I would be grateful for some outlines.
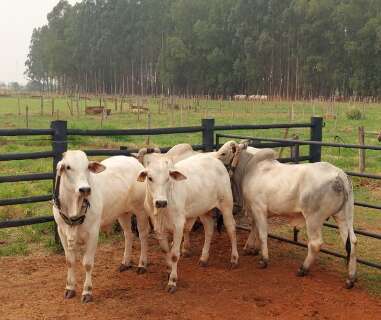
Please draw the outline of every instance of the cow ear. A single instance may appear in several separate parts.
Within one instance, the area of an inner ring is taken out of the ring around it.
[[[107,168],[104,165],[98,162],[94,161],[90,161],[88,167],[88,168],[92,173],[96,173],[96,174],[104,171]]]
[[[137,181],[142,182],[144,182],[147,176],[147,170],[144,170],[140,172],[137,178]]]
[[[65,169],[65,166],[63,160],[62,160],[58,162],[57,165],[56,169],[57,175],[61,175]]]
[[[171,170],[170,169],[169,174],[174,180],[179,181],[187,179],[187,177],[180,172],[176,170]]]

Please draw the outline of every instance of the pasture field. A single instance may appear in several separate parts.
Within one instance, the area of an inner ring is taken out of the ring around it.
[[[202,118],[214,118],[217,124],[261,124],[299,122],[309,122],[312,115],[324,116],[323,140],[329,142],[358,143],[358,126],[364,126],[367,133],[365,144],[378,145],[377,134],[381,129],[381,104],[347,103],[338,103],[314,101],[277,101],[259,102],[177,99],[172,103],[178,107],[168,108],[163,98],[147,98],[147,104],[150,110],[150,117],[145,113],[134,113],[128,110],[128,103],[135,103],[140,99],[135,97],[127,98],[121,113],[119,99],[116,112],[114,102],[111,98],[106,101],[107,108],[113,109],[111,115],[103,119],[100,115],[84,115],[85,105],[99,105],[99,99],[79,100],[78,107],[75,98],[72,104],[70,98],[56,97],[54,101],[54,113],[52,117],[51,98],[44,99],[44,109],[41,115],[40,99],[23,96],[19,99],[15,97],[0,97],[0,128],[25,128],[28,121],[28,128],[49,128],[51,121],[56,119],[67,120],[69,128],[92,129],[108,128],[113,129],[168,127],[199,125]],[[54,246],[52,234],[52,223],[32,226],[0,230],[0,256],[21,255],[28,255],[35,252],[49,252]],[[151,145],[170,146],[180,142],[201,143],[201,134],[179,134],[174,135],[151,136],[148,140],[146,136],[124,137],[69,137],[69,148],[90,149],[102,148],[137,147]],[[31,136],[33,137],[0,137],[0,153],[43,151],[51,148],[49,137]],[[51,192],[52,181],[0,184],[0,199],[46,194]],[[27,173],[48,172],[52,171],[52,159],[35,160],[0,162],[0,175],[7,175]],[[322,158],[346,170],[358,171],[358,150],[323,147]],[[50,203],[38,203],[36,204],[0,207],[0,220],[50,214]],[[381,181],[353,178],[356,200],[381,204]],[[381,233],[381,213],[374,210],[356,207],[355,227]],[[358,255],[381,264],[381,242],[358,236]],[[359,275],[369,289],[381,295],[381,271],[359,266]],[[381,174],[381,153],[376,151],[366,151],[366,173]],[[273,129],[271,130],[250,130],[230,131],[227,133],[263,137],[284,137],[285,130]],[[343,252],[343,248],[335,230],[324,228],[325,247]],[[288,136],[298,135],[299,139],[309,139],[309,129],[289,129]],[[271,227],[279,234],[291,237],[292,228],[275,225]],[[359,109],[364,117],[358,120],[349,120],[346,113],[352,109]],[[332,259],[321,254],[319,259],[324,263],[333,264]],[[284,149],[283,157],[289,154],[289,149]],[[305,154],[306,147],[301,147],[301,155]],[[305,241],[305,235],[302,231],[300,239]],[[289,246],[290,255],[294,251],[294,247]],[[25,114],[28,105],[28,120]],[[109,241],[103,236],[102,241]],[[71,113],[68,105],[72,105]]]

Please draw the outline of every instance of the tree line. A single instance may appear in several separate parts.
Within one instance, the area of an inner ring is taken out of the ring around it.
[[[26,75],[45,90],[69,92],[88,92],[124,94],[185,94],[231,95],[236,93],[261,94],[291,98],[299,98],[336,95],[381,96],[381,0],[132,0],[85,0],[72,6],[65,0],[60,0],[48,15],[48,24],[35,29],[32,36],[26,67]]]

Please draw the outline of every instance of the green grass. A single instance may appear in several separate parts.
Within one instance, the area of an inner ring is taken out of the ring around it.
[[[364,125],[366,132],[366,144],[379,145],[375,132],[381,131],[381,104],[332,103],[308,101],[289,102],[285,101],[274,101],[262,103],[202,100],[197,103],[190,99],[176,99],[175,103],[183,107],[183,111],[167,109],[160,98],[148,98],[148,104],[151,114],[151,127],[167,127],[200,125],[202,118],[214,118],[217,125],[232,124],[262,124],[300,122],[309,122],[312,115],[324,116],[323,140],[329,142],[357,143],[358,127]],[[51,121],[56,119],[67,120],[69,128],[93,129],[101,129],[101,116],[88,116],[84,114],[85,105],[99,105],[99,98],[88,101],[80,100],[77,111],[75,98],[72,103],[74,114],[70,114],[67,104],[72,102],[65,97],[55,98],[55,115],[51,116],[51,99],[45,99],[43,114],[41,116],[40,100],[24,96],[20,100],[21,115],[18,114],[18,101],[16,97],[0,98],[0,128],[26,128],[25,106],[29,108],[28,128],[49,128]],[[52,239],[52,223],[18,228],[0,229],[0,256],[9,255],[24,255],[36,250],[55,250]],[[68,138],[69,148],[84,149],[117,148],[121,146],[138,147],[145,146],[148,140],[146,136],[88,137],[72,137]],[[128,103],[136,103],[139,98],[130,97],[120,113],[120,102],[118,102],[118,111],[114,111],[114,102],[107,101],[107,106],[113,110],[111,116],[103,120],[102,128],[115,129],[148,128],[148,114],[138,115],[128,111]],[[0,153],[6,153],[51,150],[50,136],[32,136],[30,137],[0,137]],[[46,194],[51,192],[52,182],[48,181],[0,184],[0,199]],[[52,159],[0,162],[0,175],[6,175],[42,172],[52,172]],[[323,148],[323,160],[330,162],[346,170],[358,171],[358,150],[339,148]],[[50,214],[51,208],[49,203],[0,207],[0,220],[11,219]],[[377,204],[381,203],[381,181],[353,178],[356,200],[369,202]],[[356,207],[355,220],[355,227],[381,233],[381,213],[375,210]],[[201,144],[201,133],[150,136],[150,145],[170,146],[182,142]],[[358,252],[360,257],[381,263],[381,242],[359,236]],[[277,129],[269,130],[240,130],[226,132],[259,137],[284,137],[285,130]],[[381,151],[367,151],[366,172],[381,174]],[[375,284],[380,278],[380,272],[363,266],[360,271],[372,290],[381,293],[381,285]],[[329,249],[345,252],[335,230],[324,230],[324,237]],[[301,139],[309,139],[309,129],[290,129],[288,133],[289,138],[295,134]],[[359,120],[348,119],[347,112],[355,108],[359,109],[364,117]],[[291,229],[287,227],[278,232],[290,236]],[[301,156],[307,154],[309,147],[303,146],[300,151]],[[283,157],[290,154],[289,149],[284,149]],[[188,112],[187,107],[193,109]]]

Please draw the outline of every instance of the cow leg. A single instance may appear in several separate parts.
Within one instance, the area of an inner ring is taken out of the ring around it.
[[[131,214],[127,213],[121,215],[118,219],[119,222],[122,228],[124,233],[125,243],[123,259],[119,269],[120,272],[126,271],[132,267],[132,263],[131,258],[133,242],[133,235],[131,227]]]
[[[333,216],[338,226],[342,240],[347,251],[348,274],[348,278],[346,281],[346,287],[349,289],[353,287],[356,280],[356,244],[357,240],[353,230],[353,225],[346,219],[344,211],[340,211],[340,212]]]
[[[306,219],[306,224],[308,240],[308,252],[307,256],[302,265],[298,270],[297,275],[300,276],[304,276],[308,274],[310,268],[317,256],[320,250],[320,248],[323,242],[322,237],[322,222],[315,218],[318,216],[323,216],[318,213],[314,213],[317,215]],[[311,216],[306,214],[307,217]]]
[[[83,288],[82,297],[81,299],[82,303],[88,303],[93,300],[92,291],[92,279],[91,279],[97,245],[98,239],[98,232],[93,231],[93,235],[90,231],[90,235],[87,241],[86,248],[83,258],[82,262],[86,272],[85,276],[85,280]]]
[[[189,257],[190,255],[190,233],[197,218],[193,218],[186,221],[184,229],[184,238],[182,246],[181,253],[183,257]]]
[[[167,287],[167,291],[170,293],[174,293],[176,290],[177,281],[178,277],[177,272],[177,267],[178,261],[180,257],[180,249],[183,236],[183,233],[185,221],[184,220],[176,223],[174,227],[173,242],[172,248],[170,253],[168,255],[170,259],[169,259],[171,266],[171,272],[169,276],[169,279]]]
[[[268,226],[267,221],[266,210],[265,210],[258,207],[254,208],[251,208],[252,213],[254,217],[253,222],[255,224],[254,226],[257,230],[260,243],[261,251],[261,259],[259,262],[259,268],[263,269],[267,267],[269,259],[268,246]]]
[[[251,222],[251,228],[250,233],[245,244],[244,249],[244,255],[251,255],[255,256],[259,254],[260,243],[258,230],[254,222]]]
[[[141,247],[140,257],[139,262],[137,273],[142,274],[146,272],[146,270],[148,263],[147,253],[148,251],[148,240],[149,230],[150,228],[148,218],[145,214],[141,212],[140,214],[136,215],[137,219],[138,226],[139,236]]]
[[[74,250],[68,248],[67,239],[65,235],[62,231],[60,227],[58,227],[58,231],[60,239],[64,249],[67,267],[68,269],[67,274],[67,278],[64,296],[65,299],[69,299],[74,297],[75,295],[75,288],[76,284],[75,269],[76,255]]]
[[[168,241],[168,237],[167,233],[160,233],[156,231],[156,237],[159,243],[161,249],[163,253],[165,253],[167,269],[168,274],[170,273],[171,267],[170,256],[169,254],[170,250]]]
[[[233,268],[237,266],[238,264],[239,254],[238,256],[237,241],[236,234],[235,221],[232,212],[232,203],[223,202],[218,208],[223,216],[224,225],[225,227],[231,242],[232,249],[231,258],[231,267]]]
[[[210,246],[213,235],[214,229],[214,221],[212,216],[209,213],[199,217],[202,223],[203,223],[205,236],[203,249],[202,250],[202,254],[199,262],[200,266],[206,267],[208,262]]]

